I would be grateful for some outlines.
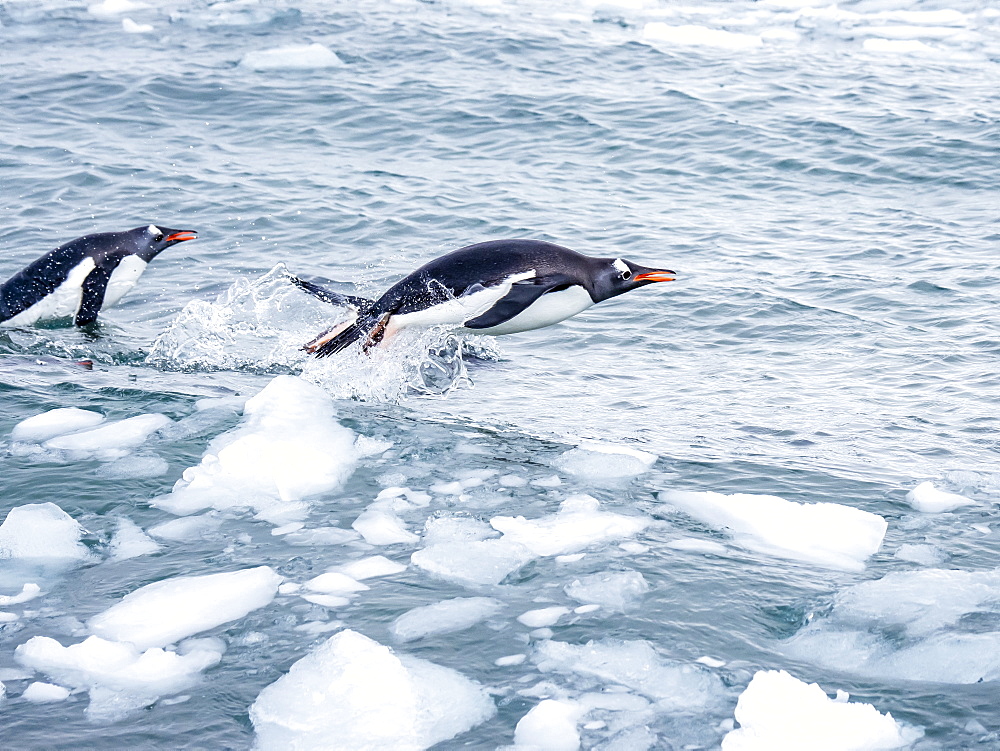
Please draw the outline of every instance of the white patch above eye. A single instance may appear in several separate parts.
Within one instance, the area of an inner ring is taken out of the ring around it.
[[[160,229],[154,225],[150,224],[146,230],[152,235],[157,235],[161,234]]]
[[[627,264],[619,258],[616,258],[612,264],[614,268],[618,270],[622,274],[631,273],[631,271]]]

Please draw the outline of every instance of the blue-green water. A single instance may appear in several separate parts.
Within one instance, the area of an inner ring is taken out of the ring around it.
[[[910,681],[789,656],[784,643],[848,586],[892,572],[928,568],[992,571],[1000,550],[998,449],[1000,242],[1000,15],[987,2],[707,3],[363,2],[166,2],[106,16],[59,0],[16,0],[0,5],[0,278],[75,236],[154,223],[199,230],[200,238],[164,252],[120,306],[104,313],[97,337],[66,328],[0,329],[0,438],[22,419],[54,407],[81,406],[117,419],[155,411],[183,421],[203,396],[253,395],[275,375],[303,368],[298,346],[321,327],[328,311],[264,275],[277,265],[371,295],[435,255],[487,238],[532,237],[681,272],[679,281],[615,298],[561,325],[488,343],[485,358],[447,364],[430,396],[405,391],[396,371],[308,365],[305,373],[333,393],[343,425],[394,444],[390,453],[364,461],[341,490],[314,499],[311,521],[348,527],[392,476],[421,491],[473,469],[563,479],[558,488],[484,489],[463,507],[441,498],[405,519],[415,532],[434,514],[544,516],[574,491],[592,494],[606,510],[652,517],[657,523],[636,538],[646,552],[600,544],[571,566],[543,558],[488,594],[508,604],[499,622],[398,647],[475,679],[495,691],[497,717],[440,746],[489,748],[512,743],[515,724],[539,699],[517,693],[544,678],[578,692],[571,678],[493,661],[526,649],[516,616],[544,599],[573,606],[562,588],[576,577],[612,569],[639,570],[651,586],[638,609],[554,626],[558,640],[642,639],[676,662],[712,655],[725,691],[698,712],[658,714],[646,722],[659,748],[718,747],[739,695],[758,668],[782,668],[833,693],[838,687],[925,732],[919,748],[995,748],[1000,730],[996,682]],[[240,415],[223,412],[147,442],[137,455],[165,460],[166,474],[112,479],[97,458],[66,462],[3,448],[0,479],[2,510],[52,500],[87,528],[93,561],[46,577],[43,596],[14,609],[19,620],[0,626],[0,668],[16,668],[14,649],[34,635],[79,641],[81,622],[140,586],[163,578],[266,564],[295,582],[362,554],[363,546],[289,546],[251,515],[234,513],[200,539],[163,543],[159,554],[109,561],[106,546],[121,515],[146,529],[174,517],[151,506]],[[0,733],[7,748],[248,748],[254,741],[247,710],[259,693],[325,637],[294,629],[317,613],[287,597],[215,631],[228,644],[224,658],[177,702],[162,702],[109,725],[87,722],[85,692],[51,705],[19,700],[28,679],[7,680]],[[655,498],[665,488],[770,494],[801,502],[837,502],[882,515],[890,524],[884,543],[862,572],[833,572],[744,550]],[[471,593],[410,568],[328,615],[385,644],[391,620],[409,608]],[[600,485],[553,469],[552,462],[583,438],[631,445],[659,456],[652,470],[626,483]],[[308,42],[336,52],[340,66],[278,69],[254,62],[257,52]],[[921,515],[904,502],[905,493],[925,479],[977,502],[947,515]],[[995,632],[998,592],[945,632]],[[665,544],[685,536],[727,544],[722,556],[679,550]],[[615,740],[614,724],[582,733],[586,749]],[[657,39],[657,23],[687,28],[689,45]],[[373,550],[405,563],[420,544]],[[923,546],[923,563],[895,555],[903,545]],[[125,33],[123,17],[154,26],[150,33]]]

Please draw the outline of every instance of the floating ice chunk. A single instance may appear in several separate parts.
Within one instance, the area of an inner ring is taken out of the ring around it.
[[[333,401],[321,388],[293,375],[275,377],[263,390],[246,402],[243,422],[235,429],[219,436],[210,443],[200,464],[187,469],[170,494],[156,499],[154,505],[185,516],[205,508],[224,509],[250,507],[263,519],[278,524],[300,519],[308,508],[302,499],[339,488],[353,471],[357,461],[353,432],[339,424],[335,418]]]
[[[695,25],[673,26],[663,22],[648,22],[643,28],[641,39],[646,42],[665,42],[672,45],[705,46],[733,50],[744,50],[759,47],[763,44],[760,36],[737,33]]]
[[[393,446],[393,442],[369,437],[362,435],[358,435],[355,441],[355,449],[359,458],[366,458],[378,455],[383,453]]]
[[[349,597],[336,595],[320,594],[302,594],[301,597],[307,601],[328,608],[340,608],[349,605],[351,601]]]
[[[598,605],[613,612],[622,612],[637,604],[650,588],[641,573],[633,571],[623,571],[621,572],[603,572],[583,577],[575,580],[565,587],[566,595],[579,602]]]
[[[509,539],[438,543],[414,552],[411,557],[412,563],[436,577],[460,584],[472,586],[495,585],[536,557],[527,547]]]
[[[88,549],[79,541],[84,531],[75,520],[52,502],[13,507],[0,527],[0,558],[39,559],[69,559],[82,560],[89,557]]]
[[[149,535],[156,538],[177,541],[186,541],[200,539],[219,528],[224,521],[210,513],[198,516],[176,519],[156,525],[148,530]]]
[[[419,537],[406,529],[405,525],[399,517],[390,512],[375,508],[370,508],[365,511],[353,522],[352,527],[370,544],[375,545],[412,544],[419,541]]]
[[[539,628],[548,627],[556,624],[560,618],[570,612],[569,608],[561,606],[552,606],[552,607],[530,610],[517,617],[517,621],[530,628]]]
[[[963,506],[976,504],[973,500],[963,496],[939,490],[930,481],[925,481],[907,493],[906,498],[909,504],[918,511],[932,513],[936,513],[950,511]]]
[[[469,517],[447,516],[443,517],[432,517],[426,521],[423,538],[426,545],[432,545],[447,542],[477,541],[499,536],[497,532],[486,523]]]
[[[667,662],[656,653],[650,644],[644,641],[603,640],[579,645],[556,641],[546,641],[536,644],[533,659],[541,671],[580,675],[589,678],[595,677],[613,684],[621,685],[646,696],[673,710],[701,708],[721,692],[721,681],[701,666]]]
[[[396,618],[390,626],[389,631],[396,640],[403,642],[411,641],[431,635],[451,633],[467,629],[497,614],[504,606],[502,602],[491,598],[481,597],[451,599],[412,609]]]
[[[524,477],[516,474],[509,474],[499,477],[498,482],[502,487],[517,488],[526,486],[528,482]]]
[[[355,531],[336,527],[328,526],[314,528],[302,529],[284,535],[283,540],[292,545],[309,546],[338,545],[360,540],[360,535]]]
[[[566,499],[562,504],[558,513],[534,520],[528,520],[523,517],[494,517],[490,522],[493,527],[504,534],[504,539],[522,544],[538,556],[549,556],[575,552],[592,545],[609,540],[630,537],[640,532],[650,524],[649,518],[622,515],[599,511],[599,501],[587,495],[577,495]]]
[[[142,479],[162,476],[169,471],[169,464],[159,456],[134,456],[129,456],[104,464],[96,470],[96,474],[101,477],[112,479]]]
[[[545,699],[530,710],[516,725],[514,738],[516,749],[529,749],[533,751],[575,751],[580,748],[581,739],[576,726],[584,711],[577,703],[551,699]]]
[[[726,546],[720,543],[713,541],[694,538],[681,538],[665,543],[664,547],[681,551],[702,553],[708,555],[724,555],[726,552]]]
[[[107,17],[117,15],[146,7],[145,3],[138,3],[131,0],[105,0],[96,4],[89,5],[87,9],[90,14],[100,17]]]
[[[333,569],[349,576],[356,580],[393,575],[405,571],[408,567],[380,555],[376,555],[348,563]]]
[[[312,592],[327,594],[349,595],[355,592],[369,590],[368,586],[357,581],[346,574],[334,572],[326,572],[304,583],[303,587]]]
[[[141,445],[155,432],[173,423],[166,415],[155,413],[139,415],[131,418],[109,422],[100,426],[77,432],[57,436],[44,442],[43,447],[64,451],[73,459],[81,459],[93,456],[102,459],[117,459],[123,457],[133,449]]]
[[[904,544],[899,547],[894,555],[895,558],[906,561],[928,566],[935,565],[942,563],[947,557],[939,547],[928,544]]]
[[[494,661],[494,664],[500,667],[513,666],[519,665],[525,662],[527,655],[520,653],[522,654],[517,654],[505,656],[498,658]]]
[[[92,633],[107,639],[131,643],[140,649],[167,645],[194,634],[243,617],[253,610],[263,607],[272,602],[282,578],[266,565],[254,568],[210,575],[175,577],[146,585],[126,596],[117,604],[91,618],[87,623]]]
[[[879,550],[888,525],[880,516],[844,505],[829,503],[802,504],[785,500],[775,496],[743,494],[726,495],[713,492],[666,491],[659,494],[660,500],[671,504],[702,522],[732,535],[734,542],[746,548],[783,558],[797,560],[826,567],[854,571],[862,571],[866,559]]]
[[[437,483],[429,487],[431,492],[440,495],[445,495],[456,496],[461,495],[464,491],[463,485],[458,480],[446,483]]]
[[[57,436],[94,427],[105,420],[103,415],[93,411],[76,408],[57,408],[19,422],[13,429],[11,435],[11,440],[17,442],[26,442],[41,443]]]
[[[657,455],[626,446],[589,442],[584,442],[578,447],[564,453],[553,462],[555,467],[589,481],[615,481],[636,476],[649,470],[657,460]]]
[[[790,751],[807,748],[813,751],[873,751],[908,746],[923,734],[922,730],[905,727],[895,721],[890,714],[881,714],[871,704],[851,703],[831,698],[816,684],[805,684],[784,671],[758,671],[739,699],[734,715],[741,727],[728,733],[722,743],[722,751]]]
[[[118,526],[115,534],[110,543],[111,560],[119,561],[154,553],[160,551],[160,545],[143,532],[137,525],[128,518],[123,517],[118,520]]]
[[[7,607],[11,605],[20,604],[29,601],[38,597],[41,592],[39,585],[35,583],[25,583],[22,587],[21,592],[15,595],[4,595],[0,596],[0,607]]]
[[[265,751],[294,748],[304,750],[348,751],[382,748],[415,751],[449,739],[485,721],[495,713],[495,706],[483,688],[455,671],[406,655],[397,655],[388,648],[356,632],[347,629],[335,635],[293,665],[287,674],[261,692],[249,711],[257,736],[256,748]]]
[[[64,647],[55,639],[37,635],[15,649],[15,659],[22,665],[44,673],[60,683],[76,688],[89,688],[91,702],[87,712],[91,720],[117,720],[133,710],[153,703],[161,696],[179,692],[193,683],[200,672],[218,663],[222,652],[201,647],[183,655],[153,647],[141,653],[134,645],[106,640],[93,635],[79,644]]]
[[[21,698],[34,703],[51,703],[63,701],[69,698],[70,691],[64,687],[54,684],[36,681],[30,684],[22,693]]]
[[[562,480],[556,475],[550,475],[552,476],[542,477],[531,480],[531,485],[538,486],[536,487],[550,488],[558,487],[562,485]]]
[[[124,18],[122,21],[123,30],[127,33],[138,34],[154,32],[154,27],[150,24],[141,24],[136,22],[130,18]]]
[[[292,45],[250,52],[245,55],[240,62],[240,66],[257,71],[316,69],[339,67],[343,65],[343,61],[332,51],[323,45],[318,43],[304,45]]]

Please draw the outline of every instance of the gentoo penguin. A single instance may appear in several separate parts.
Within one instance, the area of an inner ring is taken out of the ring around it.
[[[675,271],[648,268],[617,258],[592,258],[555,244],[533,240],[516,239],[485,242],[465,247],[429,262],[389,288],[377,301],[331,293],[302,280],[293,280],[306,291],[330,302],[347,305],[355,311],[352,319],[324,331],[302,348],[321,358],[340,351],[361,338],[364,351],[409,326],[449,326],[466,333],[498,335],[527,331],[558,323],[602,301],[655,282],[673,281]]]
[[[177,243],[197,238],[197,232],[149,225],[126,231],[94,234],[80,237],[51,251],[15,275],[0,287],[0,321],[13,325],[30,325],[39,321],[72,316],[77,327],[93,323],[102,307],[114,305],[133,287],[149,262],[163,250]]]

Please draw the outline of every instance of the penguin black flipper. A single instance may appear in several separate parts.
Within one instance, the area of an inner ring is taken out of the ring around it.
[[[559,291],[568,287],[574,282],[568,275],[554,274],[520,281],[512,285],[510,291],[496,302],[490,309],[476,317],[465,321],[464,326],[470,329],[487,329],[507,322],[528,308],[546,293]]]
[[[103,305],[108,283],[117,264],[113,267],[97,267],[87,276],[82,285],[82,299],[74,320],[75,326],[86,326],[95,323]]]
[[[360,312],[369,310],[374,305],[374,301],[366,298],[335,292],[313,282],[308,281],[289,273],[288,277],[292,284],[308,294],[322,301],[333,305],[351,307],[355,308]]]

